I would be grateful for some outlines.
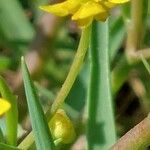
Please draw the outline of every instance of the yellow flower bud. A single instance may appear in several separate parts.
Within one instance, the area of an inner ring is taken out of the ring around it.
[[[0,116],[7,112],[10,108],[11,107],[10,103],[6,100],[2,98],[0,98]]]
[[[55,141],[56,139],[56,141],[59,140],[63,143],[67,144],[72,142],[74,140],[75,136],[75,131],[72,123],[68,116],[66,114],[64,110],[60,109],[59,109],[52,118],[49,123],[50,130]]]

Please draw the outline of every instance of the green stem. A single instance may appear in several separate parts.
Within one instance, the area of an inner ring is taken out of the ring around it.
[[[110,73],[109,59],[108,38],[108,21],[104,22],[106,23],[93,23],[92,37],[91,39],[90,60],[90,76],[89,95],[87,105],[88,112],[87,129],[87,142],[88,150],[105,150],[114,143],[116,139],[115,128],[114,118],[111,98]]]
[[[68,94],[69,93],[72,86],[79,72],[81,67],[87,50],[89,45],[90,35],[91,27],[89,26],[85,28],[82,31],[82,33],[80,41],[77,52],[74,59],[71,67],[67,77],[63,85],[62,86],[62,87],[57,96],[53,104],[52,103],[51,113],[54,114],[57,110],[63,103]]]
[[[132,63],[133,62],[134,62],[136,58],[135,53],[136,50],[140,49],[142,39],[142,35],[143,19],[142,20],[143,12],[143,0],[132,0],[131,3],[131,20],[128,25],[128,30],[127,34],[128,33],[126,49],[126,54],[128,61]]]
[[[62,105],[70,90],[79,72],[85,56],[87,50],[89,45],[90,35],[91,30],[91,26],[88,27],[84,29],[83,29],[80,41],[77,52],[74,59],[68,75],[63,85],[54,102],[51,110],[49,109],[46,113],[46,117],[48,121],[51,119],[51,115],[55,113],[60,106]],[[32,132],[19,144],[18,148],[28,148],[32,145],[34,141],[33,137],[33,133]]]
[[[34,139],[33,132],[30,132],[26,137],[18,146],[18,148],[23,149],[21,150],[25,150],[29,149],[34,142]]]

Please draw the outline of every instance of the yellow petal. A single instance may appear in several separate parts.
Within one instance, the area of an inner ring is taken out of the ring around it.
[[[119,4],[125,3],[131,1],[129,0],[108,0],[108,2]]]
[[[86,2],[88,3],[83,4],[77,12],[72,16],[72,20],[76,20],[83,19],[90,17],[91,17],[98,14],[106,11],[106,9],[100,4],[96,2],[90,1]]]
[[[59,16],[66,16],[73,13],[77,8],[80,4],[78,1],[73,0],[70,0],[60,3],[52,5],[42,6],[40,6],[40,10],[41,9],[45,11],[53,14]]]
[[[103,5],[107,7],[106,8],[110,9],[118,5],[117,3],[107,2],[109,1],[105,1],[104,0]]]
[[[10,108],[11,106],[9,102],[7,100],[0,98],[0,116],[7,112]]]
[[[82,28],[84,28],[91,24],[93,20],[93,17],[89,17],[84,19],[79,19],[76,21],[79,27],[80,26]]]

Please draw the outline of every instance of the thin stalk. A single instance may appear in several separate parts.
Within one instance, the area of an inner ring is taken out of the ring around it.
[[[18,146],[18,148],[23,149],[21,150],[26,150],[30,148],[34,142],[34,137],[33,132],[30,132],[26,137]]]
[[[91,41],[90,56],[90,79],[89,92],[87,104],[88,117],[87,124],[87,144],[88,150],[105,150],[109,148],[113,143],[115,143],[116,138],[115,129],[114,117],[113,110],[111,93],[110,78],[109,54],[108,37],[108,21],[104,22],[106,23],[99,23],[94,22],[93,24]]]
[[[110,148],[110,150],[121,150],[119,149],[124,150],[145,150],[150,144],[150,116],[147,117],[141,122],[128,132],[121,138],[119,139],[117,143]]]
[[[87,50],[89,45],[90,35],[91,30],[91,26],[88,26],[88,27],[82,30],[82,32],[80,42],[78,47],[77,52],[74,59],[71,67],[67,77],[63,85],[54,102],[52,105],[51,111],[50,108],[46,113],[46,117],[48,121],[51,119],[51,115],[55,113],[60,106],[62,105],[70,90],[79,72],[81,67]],[[34,142],[33,135],[32,131],[19,145],[18,148],[29,148]],[[27,142],[30,141],[29,143]]]
[[[67,77],[63,85],[62,86],[62,87],[52,105],[51,112],[53,115],[57,110],[63,103],[68,94],[69,93],[72,86],[79,72],[81,67],[87,50],[89,45],[90,36],[91,26],[89,26],[85,28],[82,31],[82,33],[79,45],[77,51],[77,52],[74,59],[71,67]]]
[[[140,49],[142,39],[142,35],[143,19],[142,20],[143,12],[143,0],[132,0],[131,3],[131,21],[129,21],[128,28],[127,37],[126,54],[127,58],[129,62],[133,62],[135,61],[136,57],[135,54],[136,50]],[[133,59],[134,57],[135,59]]]

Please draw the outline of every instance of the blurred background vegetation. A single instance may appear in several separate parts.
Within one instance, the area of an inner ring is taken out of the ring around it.
[[[31,130],[31,126],[29,120],[27,108],[22,81],[22,77],[20,69],[20,59],[22,55],[24,55],[28,64],[32,78],[36,83],[36,87],[43,107],[45,110],[52,105],[51,104],[64,81],[76,51],[80,36],[80,31],[75,23],[68,19],[64,19],[42,12],[38,7],[43,4],[49,3],[49,0],[0,0],[0,73],[8,82],[13,91],[18,97],[19,120],[20,126],[20,140]],[[109,20],[110,42],[110,51],[111,69],[112,87],[116,126],[118,138],[121,136],[138,123],[147,115],[150,109],[150,76],[141,61],[133,63],[128,63],[125,56],[125,51],[127,35],[127,24],[131,17],[130,12],[130,4],[127,4],[122,7],[117,8],[112,11],[112,15]],[[68,113],[74,121],[77,133],[77,139],[71,149],[84,149],[85,143],[84,130],[85,132],[85,103],[87,96],[87,88],[89,73],[88,53],[83,67],[68,97],[67,97],[65,106]],[[139,49],[150,48],[150,1],[148,0],[143,3],[142,22],[142,26],[141,43]],[[3,121],[1,118],[1,126],[3,126]]]

